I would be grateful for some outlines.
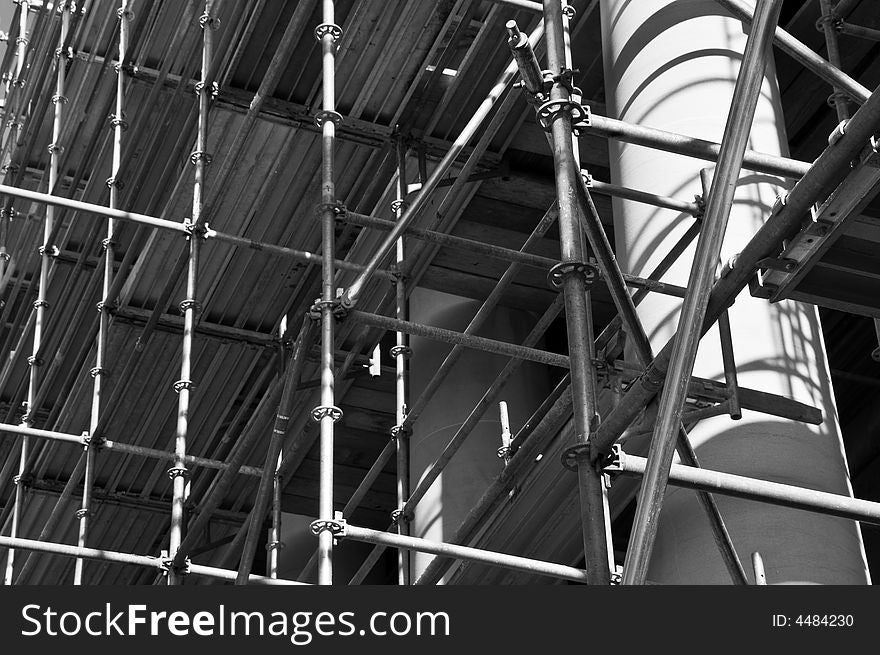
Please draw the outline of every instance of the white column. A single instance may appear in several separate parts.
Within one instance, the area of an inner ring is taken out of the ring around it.
[[[826,421],[817,427],[746,411],[738,423],[722,416],[702,422],[690,435],[703,467],[844,494],[851,492],[819,320],[815,307],[788,302],[773,305],[743,293],[729,310],[740,385],[783,395],[822,408]],[[606,89],[609,115],[626,121],[715,141],[721,139],[747,34],[741,22],[726,16],[712,0],[601,0]],[[769,583],[865,584],[869,579],[859,529],[855,522],[718,496],[718,504],[747,571],[752,551],[761,551]],[[729,583],[729,579],[693,491],[670,488],[665,501],[648,580],[664,583]],[[615,242],[623,271],[646,276],[691,224],[692,218],[614,198]],[[609,143],[612,182],[686,199],[701,192],[699,173],[707,162],[613,141]],[[741,249],[767,216],[776,196],[785,192],[784,180],[743,170],[731,215],[722,257],[724,262]],[[775,72],[771,65],[761,91],[749,148],[772,154],[787,155],[787,142]],[[652,294],[638,309],[656,352],[675,332],[680,301]],[[718,333],[714,327],[703,339],[694,374],[724,380]],[[663,280],[685,285],[693,251],[692,246]],[[626,449],[635,451],[640,444],[629,443]]]

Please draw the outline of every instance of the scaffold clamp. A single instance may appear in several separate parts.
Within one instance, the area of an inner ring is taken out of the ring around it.
[[[558,289],[562,287],[566,278],[571,275],[576,274],[582,275],[586,284],[589,285],[599,278],[599,270],[597,266],[589,262],[561,262],[555,265],[549,270],[547,278],[549,283],[553,288]]]
[[[412,356],[413,352],[411,348],[407,346],[397,345],[391,347],[389,351],[390,356],[394,358],[401,356],[405,359],[408,359]]]
[[[315,29],[315,36],[318,41],[322,41],[324,36],[328,34],[332,36],[332,40],[335,44],[342,36],[343,32],[342,28],[338,25],[330,23],[320,23]]]
[[[342,418],[343,414],[342,410],[338,406],[324,405],[320,405],[311,410],[311,417],[316,422],[321,422],[324,418],[329,417],[336,423]]]
[[[168,556],[167,551],[162,551],[161,556],[161,567],[166,575],[172,572],[172,571],[180,575],[186,575],[190,573],[190,567],[191,561],[188,557],[184,559],[182,564],[177,567],[174,563],[174,559]]]
[[[320,128],[328,121],[332,122],[333,124],[337,126],[341,124],[343,120],[342,114],[332,110],[320,110],[315,113],[315,124]]]
[[[392,426],[389,431],[391,436],[392,440],[395,440],[402,436],[404,437],[408,436],[412,434],[412,430],[408,424],[404,423]]]
[[[561,462],[564,467],[572,471],[576,471],[579,463],[589,463],[590,459],[591,447],[587,442],[583,444],[575,444],[564,449],[561,455]]]
[[[184,466],[176,466],[168,469],[167,474],[171,480],[175,480],[176,478],[181,477],[185,478],[189,477],[189,470]]]
[[[266,548],[267,551],[278,550],[283,550],[286,546],[285,542],[278,540],[267,543]]]
[[[321,519],[313,521],[310,525],[310,529],[313,535],[317,536],[326,531],[331,533],[335,539],[345,537],[347,521],[343,518],[336,518],[329,520],[323,520]]]
[[[411,514],[406,513],[403,508],[396,508],[391,513],[391,518],[392,522],[396,525],[400,525],[402,523],[406,523],[410,522],[413,518]]]

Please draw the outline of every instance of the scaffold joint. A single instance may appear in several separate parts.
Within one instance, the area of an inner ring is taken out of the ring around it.
[[[57,246],[53,245],[43,245],[38,248],[39,255],[43,256],[56,257],[61,253]],[[48,307],[48,304],[44,305]]]
[[[220,19],[205,12],[199,17],[198,22],[200,26],[203,30],[209,28],[215,30],[219,29],[220,25]]]
[[[576,15],[576,10],[574,6],[570,4],[564,4],[561,9],[562,13],[565,17],[569,19],[573,19]]]
[[[66,104],[69,102],[69,98],[67,96],[60,94],[54,94],[51,99],[52,104],[56,105],[60,103],[62,104]]]
[[[32,481],[32,477],[28,474],[15,474],[12,479],[14,485],[16,486],[29,487]]]
[[[392,522],[396,525],[400,525],[402,523],[408,523],[413,519],[412,515],[405,512],[403,508],[396,508],[391,513],[391,518]]]
[[[187,478],[190,474],[188,469],[184,466],[176,466],[168,469],[167,474],[171,480],[181,477]]]
[[[187,218],[184,221],[183,226],[186,233],[186,238],[188,241],[191,237],[196,236],[206,241],[208,237],[215,233],[210,230],[206,224],[196,223]]]
[[[281,541],[272,541],[268,543],[265,547],[267,551],[278,550],[283,550],[286,546],[285,542]]]
[[[347,521],[343,518],[335,518],[337,519],[325,520],[320,519],[313,521],[310,525],[310,529],[313,535],[318,536],[323,532],[328,531],[333,535],[334,539],[339,538],[344,538],[345,536]]]
[[[331,203],[317,203],[314,207],[314,213],[316,218],[323,218],[324,214],[331,211],[334,213],[334,221],[342,221],[346,218],[347,210],[346,206],[342,202],[337,200]]]
[[[186,575],[190,573],[190,567],[191,561],[188,557],[184,559],[183,563],[179,565],[174,565],[174,559],[167,556],[167,552],[162,550],[161,567],[166,575],[173,572],[179,575]]]
[[[210,85],[210,89],[209,94],[212,99],[216,98],[220,90],[219,85],[216,81],[212,81]],[[198,96],[201,94],[205,87],[204,80],[197,82],[194,86],[194,93]]]
[[[500,446],[496,452],[497,457],[501,459],[505,460],[505,462],[509,460],[512,454],[512,450],[511,446],[507,445],[502,445],[504,446]]]
[[[200,313],[202,307],[201,303],[194,299],[183,299],[179,304],[179,308],[182,314],[192,309],[196,314]]]
[[[320,23],[315,29],[315,36],[318,41],[322,41],[325,35],[331,35],[333,43],[335,43],[343,36],[343,29],[338,25],[330,23]]]
[[[565,448],[561,454],[561,462],[564,467],[575,472],[580,464],[589,464],[591,457],[591,446],[586,442],[585,444],[575,444]]]
[[[213,160],[213,156],[205,151],[197,150],[190,153],[190,163],[194,165],[198,164],[200,161],[207,165],[211,164]]]
[[[597,266],[589,262],[561,262],[552,267],[549,271],[547,276],[548,282],[553,288],[558,289],[562,287],[566,278],[575,274],[583,276],[585,283],[590,285],[599,278],[599,270]]]
[[[117,17],[120,19],[124,19],[130,21],[134,20],[135,16],[134,12],[127,8],[119,8],[116,12]]]
[[[29,366],[33,367],[37,367],[42,366],[44,362],[43,359],[33,355],[31,355],[26,360]]]
[[[173,382],[173,388],[175,392],[180,393],[183,389],[190,390],[195,386],[192,380],[182,380],[184,379]]]
[[[79,508],[81,509],[76,510],[74,514],[77,520],[82,520],[93,514],[90,510],[83,508]]]
[[[406,437],[412,434],[412,429],[408,424],[404,423],[392,426],[389,431],[391,436],[392,440],[398,439],[398,437],[402,436]]]
[[[394,199],[390,204],[391,209],[395,214],[401,210],[401,209],[405,210],[409,206],[409,202],[403,199]]]
[[[106,375],[108,372],[106,368],[96,366],[90,369],[89,373],[92,378],[96,378],[100,376]]]
[[[399,345],[394,345],[396,346],[391,347],[389,351],[391,357],[395,358],[401,356],[405,359],[411,358],[413,351],[411,347]]]
[[[129,124],[124,119],[124,112],[121,117],[114,114],[110,114],[109,118],[111,127],[113,128],[120,127],[124,131],[128,130]]]
[[[328,121],[332,122],[336,126],[341,125],[343,118],[341,114],[335,111],[329,110],[320,110],[315,113],[315,124],[320,128]]]
[[[343,413],[339,407],[330,405],[318,405],[311,412],[312,419],[316,422],[321,422],[325,417],[330,417],[334,423],[338,422],[342,417]]]
[[[103,447],[107,440],[102,436],[93,436],[87,431],[83,431],[81,437],[82,435],[83,444],[86,449],[92,448],[97,450]]]

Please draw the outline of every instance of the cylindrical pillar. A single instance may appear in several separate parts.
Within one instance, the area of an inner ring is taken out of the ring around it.
[[[484,416],[417,506],[410,528],[410,535],[437,541],[450,540],[468,513],[505,465],[497,453],[502,444],[499,417],[493,406]],[[507,362],[506,357],[468,349],[462,356],[413,426],[410,442],[410,471],[412,487],[416,486],[427,469],[433,463]],[[480,307],[480,302],[417,287],[410,296],[410,320],[448,329],[463,330]],[[507,402],[512,431],[516,430],[530,415],[549,392],[549,381],[545,367],[527,361],[506,385],[499,397]],[[413,335],[411,339],[411,398],[418,398],[449,350],[449,345]],[[527,312],[497,308],[477,334],[520,344],[536,321]],[[412,579],[416,579],[435,556],[414,551],[411,555]]]
[[[706,419],[689,434],[703,467],[839,493],[851,493],[819,321],[815,307],[788,302],[772,305],[743,293],[729,312],[739,384],[783,395],[823,408],[826,420],[822,426],[810,426],[746,411],[739,422],[724,416]],[[606,89],[609,114],[625,121],[717,141],[721,139],[748,31],[710,0],[601,0]],[[719,496],[718,503],[739,553],[762,552],[768,583],[864,584],[868,577],[859,529],[855,522]],[[662,583],[729,583],[729,578],[693,491],[670,488],[663,509],[647,580]],[[647,276],[690,225],[691,217],[614,197],[615,243],[623,271]],[[677,197],[700,193],[701,161],[611,140],[609,148],[612,182]],[[723,262],[740,250],[768,215],[776,196],[785,193],[784,180],[745,171],[740,178],[722,251]],[[774,66],[768,65],[748,147],[769,154],[787,155],[787,144]],[[676,331],[680,300],[652,294],[638,308],[656,352]],[[694,374],[723,380],[724,366],[716,327],[702,341]],[[663,279],[685,285],[693,255],[693,245]],[[627,451],[648,446],[635,438],[627,443]]]

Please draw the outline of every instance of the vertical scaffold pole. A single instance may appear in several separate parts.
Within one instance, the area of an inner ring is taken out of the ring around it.
[[[178,396],[178,410],[175,443],[175,463],[167,472],[173,483],[171,521],[169,540],[169,553],[173,559],[182,542],[184,525],[184,506],[186,501],[188,470],[185,463],[190,405],[190,393],[193,383],[191,378],[194,334],[196,315],[200,308],[197,291],[199,257],[202,243],[206,233],[202,214],[204,207],[205,169],[210,160],[207,149],[208,115],[210,101],[214,92],[213,83],[208,79],[213,53],[213,32],[217,24],[216,18],[211,14],[216,0],[206,0],[204,12],[199,18],[199,24],[203,31],[202,58],[201,62],[202,80],[195,86],[198,97],[198,121],[196,147],[190,158],[195,168],[193,193],[192,216],[187,224],[189,249],[186,289],[186,298],[179,304],[184,317],[184,325],[181,360],[181,378],[173,384]],[[168,585],[181,584],[184,567],[172,565],[168,571]]]
[[[734,90],[712,186],[681,313],[670,366],[663,391],[648,456],[647,470],[639,491],[637,509],[626,557],[622,584],[644,584],[656,534],[658,521],[680,426],[682,409],[695,360],[708,299],[714,279],[714,274],[729,216],[735,188],[749,136],[772,40],[782,3],[777,0],[759,0]]]
[[[586,263],[578,220],[576,199],[579,171],[574,155],[572,134],[571,91],[571,69],[566,68],[562,2],[558,0],[543,0],[549,69],[554,73],[554,81],[546,107],[553,138],[553,151],[558,202],[561,263],[551,271],[551,278],[557,279],[564,292],[571,372],[576,444],[569,450],[577,470],[581,508],[581,516],[586,563],[590,584],[610,585],[610,571],[604,517],[603,483],[601,474],[591,463],[589,450],[590,436],[597,426],[596,399],[596,378],[592,360],[593,335],[587,283],[590,268]]]
[[[396,446],[396,481],[397,507],[402,508],[409,497],[409,436],[412,430],[406,423],[408,409],[409,377],[409,359],[412,353],[409,344],[409,335],[401,331],[396,331],[396,344],[391,352],[396,364],[396,420],[391,432]],[[397,278],[395,282],[396,302],[396,319],[401,320],[408,320],[408,303],[406,291],[406,280],[404,276],[405,254],[404,236],[402,234],[396,244],[396,266]],[[397,198],[392,205],[398,221],[402,218],[406,206],[405,197],[407,190],[406,167],[406,145],[401,137],[397,144],[398,170]],[[398,549],[398,585],[410,585],[410,551]],[[407,517],[401,511],[395,511],[394,516],[398,534],[409,537],[409,526]]]
[[[36,396],[38,359],[37,355],[41,341],[42,326],[45,319],[47,279],[52,256],[45,245],[40,247],[41,259],[38,293],[34,306],[36,314],[35,319],[33,354],[27,360],[30,367],[30,373],[25,413],[21,420],[22,425],[32,427],[32,416],[30,410]],[[22,435],[18,475],[14,476],[15,492],[12,513],[10,537],[17,538],[22,508],[24,501],[26,468],[29,451],[29,439],[27,435]],[[13,86],[22,86],[24,82],[22,77],[27,47],[28,0],[21,0],[19,18],[20,22],[19,29],[16,75]],[[13,581],[15,549],[8,549],[4,585],[11,585]],[[51,235],[54,215],[54,209],[47,206],[44,230],[45,240]],[[18,123],[18,117],[13,117],[14,125],[10,136],[14,138]],[[8,218],[11,214],[11,201],[7,207]],[[51,158],[55,161],[55,152]]]
[[[110,374],[106,364],[107,345],[110,319],[109,293],[114,277],[115,244],[114,237],[117,227],[117,220],[110,218],[107,222],[107,236],[102,242],[104,249],[104,274],[102,292],[102,301],[97,305],[100,313],[96,350],[96,365],[90,372],[94,380],[93,387],[89,434],[85,448],[86,452],[83,492],[80,509],[76,513],[79,523],[78,547],[84,548],[87,544],[96,451],[101,441],[97,433],[102,404],[103,376]],[[117,13],[119,17],[119,58],[116,67],[117,78],[115,112],[111,117],[113,132],[113,148],[111,176],[107,181],[109,189],[109,208],[118,210],[122,148],[122,134],[127,126],[124,120],[124,71],[123,66],[127,50],[129,25],[134,16],[129,8],[129,0],[121,0],[121,6]],[[74,585],[81,585],[85,560],[78,557],[75,564]],[[65,17],[69,14],[68,1],[65,5]],[[56,97],[62,96],[64,90],[59,88]]]
[[[333,585],[332,557],[334,533],[333,471],[334,425],[342,416],[341,410],[335,406],[334,373],[334,333],[335,311],[338,304],[335,292],[334,252],[335,248],[335,224],[338,208],[336,201],[334,174],[334,153],[336,126],[343,119],[335,110],[335,56],[336,42],[342,37],[342,30],[335,22],[334,0],[323,0],[322,22],[314,31],[321,45],[322,57],[322,110],[317,113],[316,120],[322,131],[322,180],[320,214],[322,221],[322,295],[315,308],[321,320],[321,404],[314,408],[311,415],[320,425],[319,503],[318,520],[312,524],[312,531],[318,538],[318,584]]]

